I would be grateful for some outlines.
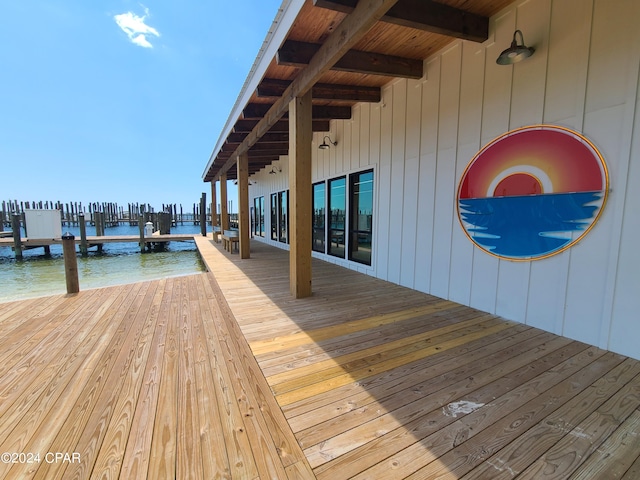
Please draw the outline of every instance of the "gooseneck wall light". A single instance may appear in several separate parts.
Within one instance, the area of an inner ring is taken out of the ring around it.
[[[514,33],[512,42],[510,47],[502,52],[495,62],[500,65],[510,65],[521,61],[526,58],[527,58],[534,54],[535,48],[525,46],[522,32],[517,29]],[[517,38],[518,34],[520,38],[520,44],[517,43]]]
[[[337,141],[333,143],[328,135],[325,135],[323,139],[322,145],[321,143],[318,147],[318,148],[323,150],[331,148],[330,147],[330,145],[336,146],[337,145]],[[329,143],[326,143],[326,141],[328,138]]]

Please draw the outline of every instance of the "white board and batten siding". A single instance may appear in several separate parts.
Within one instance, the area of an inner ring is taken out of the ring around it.
[[[519,0],[491,19],[490,37],[483,45],[459,40],[425,61],[425,77],[420,80],[397,80],[384,87],[381,103],[355,106],[351,121],[332,121],[330,135],[339,145],[323,152],[314,147],[314,182],[371,167],[375,170],[374,258],[370,269],[343,261],[345,266],[412,288],[640,359],[640,195],[633,191],[640,182],[640,4],[639,0]],[[595,227],[574,247],[546,259],[527,262],[514,262],[495,258],[473,246],[459,224],[455,203],[457,185],[467,164],[484,145],[510,129],[544,123],[572,128],[588,137],[602,153],[609,169],[610,191],[607,203]],[[535,54],[524,62],[506,67],[495,64],[498,54],[510,44],[516,28],[523,31],[525,43],[536,48]],[[282,157],[283,171],[281,175],[256,174],[251,196],[264,189],[266,203],[270,192],[278,191],[272,183],[286,178],[286,157]],[[315,145],[321,144],[323,134],[314,134]]]

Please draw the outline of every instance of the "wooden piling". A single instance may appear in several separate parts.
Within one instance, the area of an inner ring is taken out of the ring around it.
[[[66,285],[68,294],[79,293],[79,284],[77,262],[75,247],[75,236],[68,232],[62,235],[63,257],[64,257]]]
[[[21,215],[16,213],[12,215],[12,226],[14,245],[14,250],[16,259],[22,259],[23,257],[21,241],[21,237],[20,224]]]
[[[141,216],[138,216],[138,223],[140,239],[139,244],[141,253],[144,253],[145,249],[145,243],[144,226],[145,224],[143,215],[139,215]]]
[[[131,203],[125,208],[113,202],[91,202],[83,206],[82,202],[67,202],[46,200],[32,201],[20,201],[16,200],[0,200],[0,232],[10,227],[13,213],[24,215],[25,210],[38,208],[43,209],[55,209],[60,210],[62,226],[72,226],[79,225],[79,214],[85,213],[85,222],[91,225],[96,225],[96,235],[104,235],[106,228],[122,224],[137,225],[139,216],[143,215],[146,221],[156,221],[153,217],[155,213],[150,204]],[[206,206],[202,208],[199,201],[194,203],[192,213],[187,205],[184,209],[182,204],[163,203],[161,211],[169,214],[172,226],[183,225],[187,223],[195,225],[200,225],[203,211],[204,217],[208,222],[212,219],[211,209]],[[23,237],[28,236],[28,232],[23,231]]]
[[[96,236],[104,236],[104,213],[94,209],[94,213],[96,232]],[[97,245],[97,251],[101,253],[103,249],[103,245],[101,243]]]
[[[200,204],[200,222],[199,220],[201,234],[206,237],[206,194],[207,193],[203,192],[201,197]]]
[[[81,238],[80,249],[82,255],[85,256],[88,254],[88,248],[86,234],[86,225],[83,211],[78,214],[78,219],[80,231]]]

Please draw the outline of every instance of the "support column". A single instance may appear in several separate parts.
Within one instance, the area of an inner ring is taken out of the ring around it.
[[[214,226],[218,225],[217,214],[217,200],[216,185],[216,181],[211,181],[211,225]]]
[[[248,154],[245,153],[238,156],[237,165],[238,192],[239,208],[239,217],[238,221],[239,231],[239,248],[240,258],[245,259],[250,258],[249,221],[249,201],[248,178]]]
[[[203,192],[201,197],[200,204],[200,219],[199,223],[202,236],[206,237],[206,192]],[[159,218],[165,217],[164,212],[161,216],[159,212]],[[163,234],[162,226],[160,228],[160,233]],[[162,220],[160,220],[160,224],[162,225]],[[169,224],[170,226],[170,221]],[[165,232],[168,233],[170,232]]]
[[[220,214],[221,218],[220,223],[222,232],[220,233],[224,234],[224,230],[229,230],[229,221],[227,203],[227,177],[226,173],[221,175],[220,180],[220,187],[221,205]]]
[[[312,132],[312,102],[311,89],[304,96],[294,98],[289,104],[289,172],[290,218],[290,292],[296,299],[311,296],[312,292],[311,250],[312,244],[311,234],[312,230],[311,154]]]

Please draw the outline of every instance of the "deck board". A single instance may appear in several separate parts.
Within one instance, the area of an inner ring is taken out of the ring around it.
[[[546,466],[555,443],[536,449],[516,448],[532,426],[546,427],[557,412],[580,412],[582,422],[596,414],[586,403],[589,393],[613,399],[617,392],[600,386],[621,382],[626,388],[619,398],[633,412],[639,379],[629,373],[623,376],[618,370],[638,366],[639,362],[590,346],[381,281],[319,261],[313,261],[313,297],[293,302],[286,294],[288,285],[286,253],[254,242],[250,261],[213,250],[207,260],[272,390],[318,478],[368,478],[372,479],[423,478],[496,478],[498,464],[505,478],[513,478],[537,462]],[[630,439],[639,434],[630,412],[623,411],[619,419],[598,430],[600,445],[613,437]],[[574,472],[589,469],[588,455],[599,455],[597,449],[585,450]],[[491,458],[511,448],[519,455],[497,464]],[[638,453],[630,447],[624,471],[633,471]],[[571,451],[570,434],[564,431],[554,442],[567,438],[562,453]],[[470,410],[448,411],[460,405],[470,405]],[[630,430],[619,431],[625,423]]]
[[[0,304],[0,452],[77,452],[80,462],[0,463],[0,478],[73,479],[104,478],[377,479],[424,478],[478,479],[511,478],[636,478],[640,467],[640,362],[313,259],[313,296],[294,301],[289,294],[287,252],[253,242],[251,260],[224,251],[206,238],[195,238],[212,272]]]

